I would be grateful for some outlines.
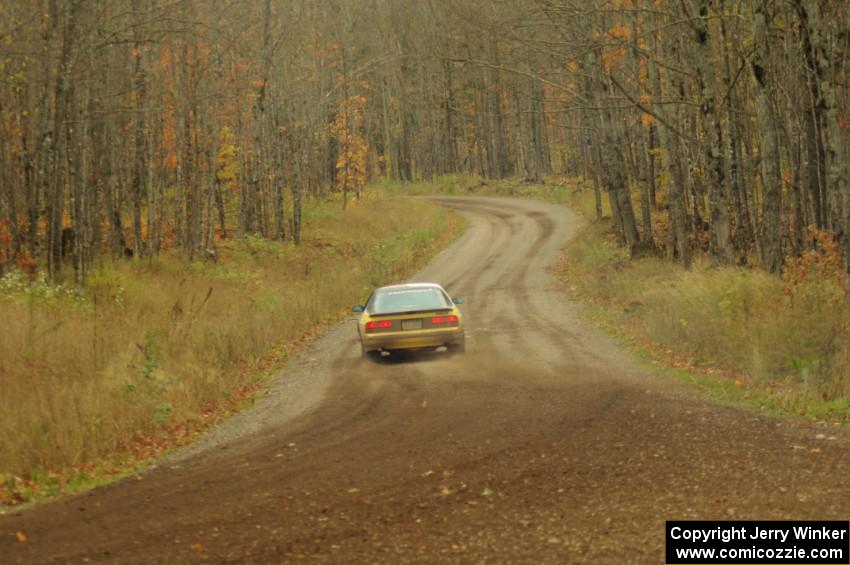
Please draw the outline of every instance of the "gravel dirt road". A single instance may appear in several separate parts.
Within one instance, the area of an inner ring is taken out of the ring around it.
[[[563,208],[522,200],[462,197],[438,199],[469,217],[469,231],[413,279],[442,282],[451,294],[464,297],[468,331],[466,356],[419,355],[374,362],[361,359],[353,320],[335,327],[294,361],[267,396],[196,444],[142,475],[62,501],[0,516],[0,562],[58,562],[174,563],[385,562],[662,563],[665,519],[849,519],[850,434],[845,430],[718,405],[668,377],[651,372],[581,320],[548,271],[578,221]],[[27,534],[26,544],[16,540],[17,531]]]

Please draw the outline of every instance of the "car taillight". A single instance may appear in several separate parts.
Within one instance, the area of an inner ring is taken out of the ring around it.
[[[431,320],[432,324],[438,325],[441,324],[450,324],[459,322],[457,316],[452,315],[448,316],[444,316],[434,317]]]
[[[366,329],[390,328],[394,323],[390,320],[384,320],[382,321],[372,321],[366,323]]]

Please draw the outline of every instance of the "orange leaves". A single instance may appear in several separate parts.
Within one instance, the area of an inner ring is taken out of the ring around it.
[[[624,48],[616,47],[611,49],[607,49],[602,52],[602,63],[606,71],[611,72],[619,68],[624,52]]]
[[[175,170],[177,165],[177,153],[175,126],[173,120],[165,120],[163,125],[161,142],[163,149],[162,167],[170,171]]]
[[[631,30],[627,27],[621,24],[615,24],[605,32],[594,31],[594,35],[597,39],[606,38],[605,45],[602,49],[601,53],[602,63],[606,71],[611,72],[618,69],[623,59],[626,52],[626,45],[631,37]]]
[[[15,259],[15,264],[16,268],[27,275],[32,280],[36,279],[38,267],[38,263],[27,250],[22,250]]]
[[[656,118],[650,114],[644,112],[641,116],[641,121],[644,126],[647,127],[656,123]],[[639,100],[642,105],[648,108],[652,102],[651,96],[647,93],[641,93]]]
[[[7,245],[11,242],[12,236],[9,227],[10,222],[9,218],[0,219],[0,246]]]
[[[841,255],[838,242],[833,234],[809,227],[809,233],[805,239],[807,249],[798,257],[792,257],[788,259],[782,272],[782,278],[785,283],[782,290],[792,306],[797,306],[807,311],[819,311],[832,313],[845,311],[847,302],[845,291],[847,276],[842,267]],[[834,333],[839,331],[846,332],[850,330],[845,323],[833,329]]]
[[[360,124],[362,124],[362,113],[365,107],[367,101],[365,97],[361,95],[351,95],[346,103],[344,100],[343,104],[347,104],[350,106],[348,111],[353,112],[351,113],[355,114],[359,113],[358,118],[360,120]]]
[[[625,26],[620,24],[616,24],[608,30],[607,35],[610,37],[622,40],[629,40],[631,37],[631,30]]]
[[[219,140],[218,151],[216,157],[216,175],[218,179],[226,189],[235,189],[237,183],[239,163],[238,156],[238,149],[235,143],[235,136],[231,128],[227,127],[223,127],[219,133]]]
[[[334,121],[330,126],[330,135],[339,142],[339,152],[336,164],[336,169],[339,173],[337,180],[338,188],[360,188],[366,184],[366,160],[368,153],[368,144],[361,131],[364,123],[364,114],[367,101],[364,96],[355,94],[342,101]]]
[[[2,266],[8,259],[10,255],[10,244],[12,240],[12,236],[9,227],[9,218],[0,219],[0,266]]]
[[[782,276],[786,283],[786,292],[792,286],[801,284],[811,279],[836,281],[839,288],[843,288],[846,275],[842,267],[841,256],[839,245],[833,234],[810,226],[804,244],[809,248],[798,257],[789,258],[783,271]]]

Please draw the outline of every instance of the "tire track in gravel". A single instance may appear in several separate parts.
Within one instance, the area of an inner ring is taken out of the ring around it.
[[[844,476],[850,460],[850,434],[846,431],[714,404],[688,388],[639,365],[611,341],[585,324],[548,273],[578,221],[564,208],[520,200],[470,197],[437,199],[470,218],[469,230],[414,278],[445,283],[453,294],[468,297],[463,311],[473,340],[466,356],[400,355],[377,363],[361,360],[352,320],[338,325],[293,360],[266,397],[191,448],[140,476],[45,506],[0,516],[0,550],[4,563],[82,562],[151,563],[274,563],[312,561],[335,563],[481,562],[554,563],[662,563],[664,519],[848,519],[850,499]],[[17,542],[16,531],[27,533],[27,544]]]

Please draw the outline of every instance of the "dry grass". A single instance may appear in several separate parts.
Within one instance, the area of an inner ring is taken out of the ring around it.
[[[649,255],[631,261],[626,251],[616,245],[612,231],[607,195],[603,194],[603,213],[610,218],[596,222],[592,184],[575,179],[547,178],[545,184],[537,185],[511,180],[482,182],[479,178],[448,176],[415,187],[421,192],[452,194],[510,195],[569,205],[589,222],[568,246],[560,274],[565,286],[592,307],[590,311],[603,325],[621,335],[658,360],[709,377],[702,384],[720,390],[731,382],[742,394],[781,409],[796,411],[815,417],[850,420],[850,307],[841,276],[834,276],[840,269],[837,252],[825,238],[817,242],[821,251],[791,262],[781,278],[757,270],[741,268],[715,268],[698,256],[690,272],[665,259]],[[664,217],[655,217],[656,241],[663,241]]]
[[[694,369],[726,374],[742,386],[755,387],[784,406],[820,416],[847,419],[850,378],[850,308],[840,280],[832,277],[825,267],[833,261],[828,255],[814,254],[808,260],[791,266],[782,278],[754,269],[712,267],[706,259],[698,258],[690,272],[658,256],[629,260],[625,251],[614,243],[609,219],[587,225],[567,248],[561,279],[575,294],[596,305],[595,313],[619,333],[663,353],[669,359]],[[575,195],[577,209],[585,208],[592,195],[582,192]]]
[[[576,190],[574,181],[568,181],[558,176],[553,176],[546,179],[544,184],[534,184],[515,179],[490,180],[470,175],[450,174],[437,177],[429,181],[412,184],[388,183],[384,186],[388,190],[408,194],[426,195],[433,194],[493,196],[509,196],[542,200],[555,203],[575,205],[576,201],[574,197]],[[588,214],[592,213],[594,204],[590,200]]]
[[[314,204],[306,211],[304,241],[301,247],[250,238],[221,244],[218,263],[189,263],[172,256],[105,266],[93,275],[88,287],[80,291],[27,283],[11,274],[0,282],[0,388],[0,495],[4,480],[79,465],[119,453],[161,430],[200,426],[220,406],[255,385],[269,358],[275,358],[323,324],[337,319],[362,299],[372,285],[396,279],[418,266],[457,228],[457,219],[436,206],[393,199],[374,199],[343,212],[328,204]]]

